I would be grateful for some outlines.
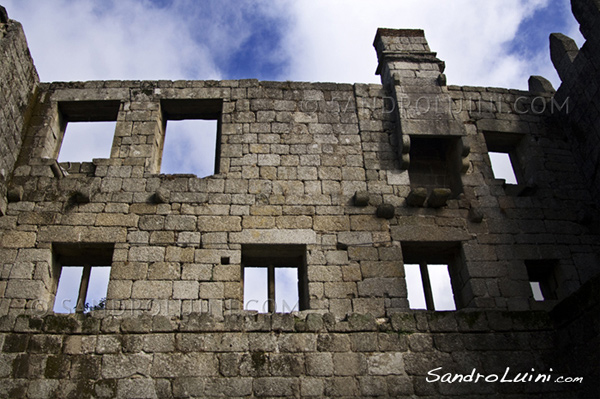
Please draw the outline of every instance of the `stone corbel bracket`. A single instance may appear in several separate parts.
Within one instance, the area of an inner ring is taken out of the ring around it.
[[[470,166],[469,155],[471,150],[470,145],[468,142],[467,138],[463,136],[463,137],[460,138],[460,144],[461,148],[460,150],[461,158],[460,173],[465,174],[468,170]]]
[[[410,153],[409,155],[410,150],[411,140],[409,135],[405,134],[399,133],[400,139],[398,145],[398,154],[400,162],[400,168],[403,169],[408,170],[410,163]]]

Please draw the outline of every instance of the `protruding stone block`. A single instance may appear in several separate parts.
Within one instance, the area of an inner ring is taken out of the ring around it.
[[[379,205],[377,209],[376,214],[378,218],[390,219],[394,217],[395,213],[395,209],[393,205],[384,203],[380,205]]]
[[[77,203],[89,203],[91,199],[91,190],[88,188],[82,187],[74,192],[72,195],[72,199]]]
[[[416,187],[418,188],[413,188],[407,197],[406,202],[408,206],[417,207],[422,207],[427,197],[427,189],[422,187]]]
[[[6,9],[2,6],[0,6],[0,23],[7,23],[9,19]]]
[[[24,192],[23,186],[17,185],[19,186],[14,186],[9,188],[7,194],[7,198],[9,202],[18,202],[22,200]]]
[[[169,203],[170,193],[167,189],[161,187],[161,188],[157,189],[153,196],[153,201],[156,203]]]
[[[475,208],[471,208],[469,211],[469,216],[468,214],[469,221],[473,222],[474,223],[481,223],[483,219],[483,214],[480,210]]]
[[[553,87],[551,82],[541,76],[530,76],[528,83],[528,87],[530,92],[535,93],[553,93],[556,91]]]
[[[451,190],[447,188],[436,188],[432,190],[427,202],[427,205],[432,208],[437,208],[442,207],[446,205],[448,200],[452,194]]]
[[[574,40],[564,34],[558,33],[554,33],[550,35],[550,49],[552,62],[558,74],[562,81],[569,79],[571,74],[572,64],[579,50]]]
[[[438,77],[438,85],[441,86],[447,86],[447,79],[445,74],[440,74]]]
[[[358,207],[364,207],[368,205],[369,201],[369,193],[365,191],[357,191],[354,196],[354,205]]]

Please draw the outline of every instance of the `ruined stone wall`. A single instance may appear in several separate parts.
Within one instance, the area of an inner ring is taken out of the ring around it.
[[[450,384],[437,382],[428,383],[425,379],[437,380],[446,373],[473,374],[504,376],[505,380],[515,379],[519,373],[535,376],[546,375],[551,367],[560,373],[560,365],[552,363],[553,342],[550,321],[545,312],[522,313],[516,312],[475,311],[463,313],[400,313],[383,323],[367,315],[354,315],[342,322],[314,313],[303,319],[288,315],[227,316],[223,322],[217,322],[208,315],[192,315],[179,319],[154,316],[97,319],[91,316],[81,318],[48,316],[44,318],[25,316],[2,320],[2,328],[12,332],[0,335],[3,348],[0,393],[4,397],[136,397],[140,398],[237,397],[432,397],[469,394],[475,398],[485,398],[497,392],[504,397],[523,397],[521,392],[544,392],[544,397],[555,398],[578,397],[575,392],[565,392],[564,386],[551,381],[537,384],[488,382]]]
[[[15,397],[215,397],[219,396],[340,397],[474,395],[581,397],[580,392],[595,393],[597,370],[568,357],[569,347],[590,354],[597,343],[597,320],[586,317],[597,309],[597,299],[585,295],[597,282],[600,247],[592,191],[577,165],[553,94],[493,88],[446,86],[442,63],[429,49],[422,30],[378,30],[375,42],[383,85],[253,81],[100,81],[41,84],[9,188],[14,193],[0,222],[0,395]],[[292,314],[259,314],[245,309],[243,294],[244,259],[287,252],[300,253],[301,310]],[[215,174],[202,178],[187,174],[160,175],[167,120],[206,118],[218,120]],[[105,309],[71,316],[52,313],[62,262],[66,265],[108,263],[111,269]],[[409,309],[404,263],[448,263],[456,312],[439,312]],[[116,120],[110,158],[78,163],[57,163],[66,126],[72,121]],[[552,371],[552,376],[584,377],[584,384],[427,383],[427,373],[438,367],[460,373],[501,374],[509,367],[516,373]],[[489,151],[510,152],[519,182],[513,185],[495,177],[490,164]],[[548,312],[558,304],[581,303],[572,298],[587,298],[579,313]],[[534,301],[530,280],[545,283],[545,302]],[[576,335],[582,326],[591,327],[590,335]]]
[[[354,311],[383,317],[408,308],[402,263],[402,246],[437,242],[455,246],[461,260],[456,272],[455,298],[459,307],[525,310],[541,305],[533,301],[524,261],[549,259],[556,263],[557,300],[569,295],[594,274],[597,249],[597,234],[578,218],[579,204],[591,200],[582,178],[568,165],[569,149],[552,128],[550,112],[517,114],[513,105],[528,107],[533,96],[523,91],[449,87],[445,93],[457,118],[464,118],[464,133],[456,138],[466,150],[457,159],[468,167],[459,171],[462,192],[442,207],[408,206],[407,200],[414,191],[408,171],[400,168],[393,112],[386,112],[386,93],[382,86],[228,81],[220,82],[99,82],[41,85],[41,99],[34,112],[45,122],[31,126],[28,133],[38,145],[24,149],[28,163],[17,166],[13,183],[24,191],[21,201],[10,203],[2,241],[7,276],[2,311],[51,306],[57,278],[53,265],[53,243],[113,243],[112,273],[108,296],[110,308],[160,311],[174,314],[211,309],[218,314],[241,309],[241,246],[245,244],[306,244],[309,309],[334,313],[339,319]],[[188,175],[158,175],[155,164],[162,141],[161,99],[193,98],[222,99],[220,173],[203,179]],[[54,159],[43,158],[59,152],[60,103],[82,101],[118,101],[120,109],[111,159],[99,159],[89,163],[64,165],[61,172]],[[524,173],[532,176],[523,186],[509,187],[493,177],[487,155],[485,132],[518,136],[528,163]],[[393,206],[393,216],[388,219],[376,216],[382,203]],[[358,207],[355,202],[356,193],[366,193],[367,205]]]
[[[0,53],[2,57],[0,64],[0,91],[1,95],[0,132],[0,216],[6,211],[7,182],[10,178],[18,155],[20,151],[26,126],[29,121],[32,102],[39,79],[29,52],[24,34],[21,25],[13,20],[9,20],[6,10],[0,6]]]

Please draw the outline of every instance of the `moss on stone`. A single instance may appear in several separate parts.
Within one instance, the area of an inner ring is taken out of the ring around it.
[[[251,356],[252,364],[253,368],[258,371],[259,370],[265,366],[266,362],[266,355],[264,351],[255,351],[257,352],[252,352]]]
[[[50,356],[47,358],[45,371],[44,372],[44,377],[52,379],[64,378],[68,376],[70,366],[68,358],[64,354],[54,356]]]
[[[117,389],[117,380],[113,379],[104,379],[96,382],[94,388],[97,397],[108,398],[116,397]]]
[[[76,331],[79,328],[80,324],[76,319],[70,316],[66,315],[49,315],[44,318],[45,330],[47,331],[61,333],[68,333]]]

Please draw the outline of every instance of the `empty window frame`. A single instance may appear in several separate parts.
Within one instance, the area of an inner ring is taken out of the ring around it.
[[[120,103],[119,101],[65,101],[58,104],[61,120],[62,138],[57,156],[58,162],[88,162],[95,158],[110,158]]]
[[[402,245],[409,306],[412,309],[423,309],[441,311],[452,311],[458,309],[454,293],[457,285],[455,275],[455,271],[460,261],[459,245],[455,243],[403,243]]]
[[[105,244],[53,244],[54,260],[54,273],[57,277],[56,282],[57,286],[53,310],[56,313],[70,313],[74,312],[81,313],[104,308],[105,304],[110,274],[110,267],[112,262],[113,246]]]
[[[519,159],[520,146],[523,138],[522,134],[509,133],[485,132],[484,135],[494,178],[505,180],[505,184],[511,184],[516,185],[523,181],[523,174]]]
[[[243,301],[245,310],[253,310],[263,313],[286,313],[308,309],[306,269],[306,247],[302,245],[254,245],[250,244],[242,246]]]
[[[460,170],[461,158],[459,148],[459,139],[455,137],[440,137],[414,136],[410,135],[410,162],[408,171],[412,187],[424,187],[429,189],[438,188],[447,188],[451,189],[453,197],[458,196],[462,191],[462,185],[460,175]]]
[[[219,173],[220,155],[220,123],[222,107],[222,100],[184,99],[161,100],[161,107],[163,114],[164,139],[161,150],[160,173],[169,174],[193,174],[199,177],[203,177]]]
[[[526,260],[525,263],[534,300],[541,301],[557,299],[557,283],[555,274],[558,267],[558,260]]]

